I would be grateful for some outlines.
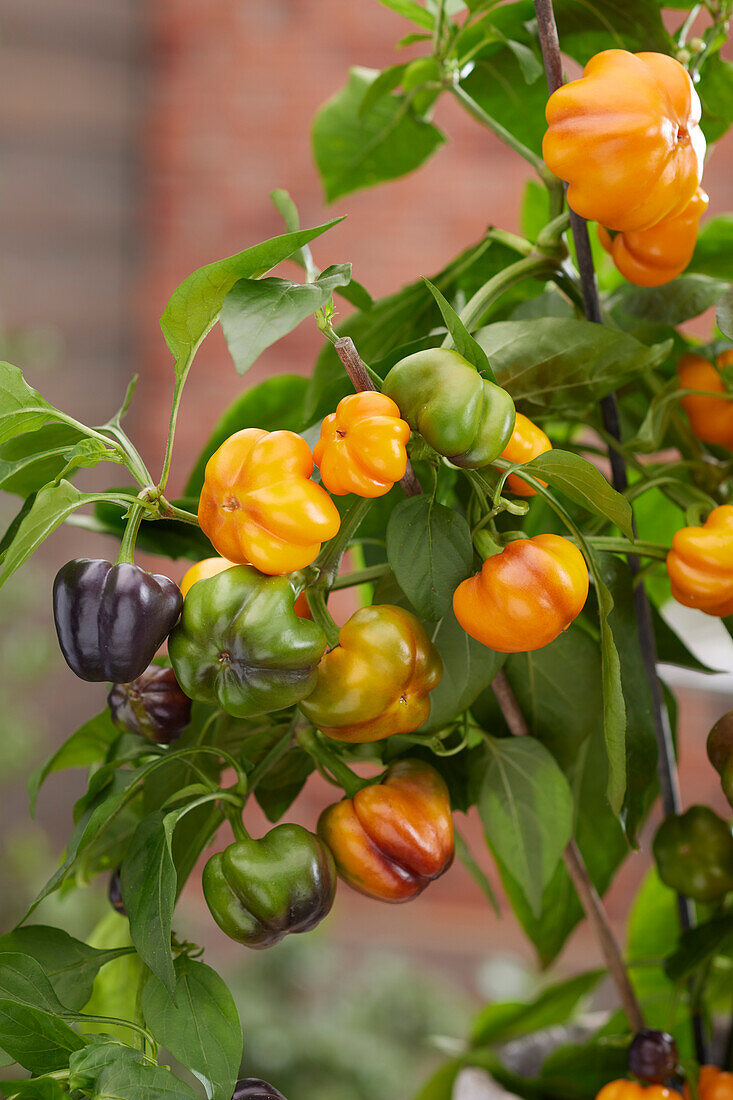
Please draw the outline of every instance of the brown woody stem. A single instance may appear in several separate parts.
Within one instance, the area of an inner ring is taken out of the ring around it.
[[[621,951],[611,928],[605,909],[585,866],[583,859],[575,841],[571,840],[563,854],[564,862],[587,919],[593,930],[621,1002],[634,1033],[645,1027],[641,1008],[631,985]],[[505,673],[501,669],[494,679],[492,688],[502,713],[513,736],[528,736],[529,732],[526,721]]]

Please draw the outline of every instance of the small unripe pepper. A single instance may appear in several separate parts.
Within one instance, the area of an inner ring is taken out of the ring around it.
[[[169,655],[178,680],[186,694],[195,700],[212,703],[235,717],[246,717],[292,706],[314,689],[318,676],[318,663],[326,648],[326,637],[317,624],[297,615],[294,606],[295,594],[288,577],[266,576],[250,566],[242,565],[228,569],[193,585],[185,599],[180,623],[172,633],[169,642]]]
[[[372,498],[384,495],[404,476],[407,463],[406,445],[410,436],[410,426],[401,418],[398,406],[385,395],[372,390],[349,395],[340,401],[336,411],[325,418],[321,427],[320,437],[313,451],[314,462],[319,468],[323,485],[334,495],[352,493],[363,498]]]
[[[207,462],[198,511],[199,524],[220,555],[235,563],[249,563],[265,574],[282,575],[303,568],[313,562],[323,542],[334,537],[341,525],[338,510],[324,489],[311,480],[313,461],[310,449],[303,438],[288,430],[268,432],[255,428],[248,428],[231,435]]]
[[[659,827],[654,840],[653,849],[660,877],[665,884],[681,894],[700,902],[716,901],[733,889],[733,836],[729,825],[708,807],[697,804],[682,814],[669,815]]]
[[[529,652],[547,645],[569,626],[583,608],[589,589],[588,570],[582,554],[569,540],[555,534],[542,534],[532,538],[512,541],[499,553],[485,560],[480,573],[461,583],[453,595],[453,610],[460,624],[467,633],[486,646],[498,652]]]
[[[634,53],[610,48],[589,59],[581,78],[561,86],[549,98],[546,109],[548,129],[543,141],[543,157],[551,171],[568,183],[568,204],[576,213],[618,232],[644,230],[682,212],[694,195],[702,177],[705,140],[699,125],[701,112],[700,101],[687,71],[674,59],[661,53]]]
[[[319,838],[299,825],[287,823],[277,826],[260,839],[242,839],[211,857],[205,866],[202,880],[205,899],[215,921],[229,937],[251,948],[266,948],[278,943],[287,933],[302,933],[311,930],[329,913],[334,900],[337,878],[332,854]]]
[[[628,1056],[628,1064],[630,1072],[645,1082],[662,1085],[677,1072],[679,1057],[674,1038],[668,1033],[653,1029],[644,1028],[635,1035],[629,1047]]]
[[[132,563],[113,564],[101,559],[74,559],[61,568],[55,578],[53,590],[54,619],[60,647],[69,666],[82,679],[95,682],[129,683],[143,673],[178,619],[181,611],[182,599],[178,586],[166,576],[150,574]]]
[[[723,791],[730,805],[733,806],[733,710],[721,717],[712,728],[707,738],[707,754],[711,763],[720,776]]]
[[[414,732],[427,720],[430,709],[429,693],[441,680],[443,668],[440,656],[417,617],[404,609],[389,604],[360,608],[339,631],[339,645],[326,654],[320,662],[315,690],[300,702],[300,708],[307,719],[333,739],[357,743],[375,741],[394,734]]]
[[[526,463],[542,454],[552,450],[552,444],[545,432],[537,425],[521,413],[517,413],[514,429],[511,438],[500,457],[510,462],[517,462]],[[516,474],[510,474],[506,481],[508,489],[515,494],[524,497],[530,497],[536,495],[536,490]]]
[[[703,393],[699,396],[693,394],[682,397],[680,403],[689,420],[693,432],[701,441],[733,449],[733,401],[722,397],[708,396]],[[717,357],[717,366],[701,356],[691,353],[682,356],[677,369],[680,387],[684,389],[707,391],[713,394],[726,394],[726,389],[721,372],[727,367],[733,366],[733,349],[729,349]]]
[[[333,853],[339,876],[356,890],[376,899],[389,902],[404,902],[416,897],[432,881],[447,871],[454,857],[454,836],[448,791],[440,775],[428,764],[410,759],[398,761],[389,768],[380,783],[362,788],[355,796],[326,808],[319,819],[318,832]]]
[[[140,677],[128,684],[114,684],[107,698],[113,721],[118,727],[145,737],[151,741],[163,744],[168,744],[178,739],[190,722],[192,702],[185,694],[178,683],[173,669],[150,665]]]
[[[714,509],[707,518],[703,526],[689,526],[676,531],[666,562],[673,597],[683,605],[701,610],[710,615],[724,617],[733,613],[733,506],[723,505]]]
[[[506,390],[484,379],[468,361],[456,351],[437,348],[414,353],[399,362],[388,372],[382,391],[396,402],[404,418],[413,430],[419,432],[431,447],[459,467],[476,468],[488,465],[499,456],[510,439],[514,425],[515,412],[513,400]]]
[[[237,1080],[232,1100],[286,1100],[282,1093],[273,1086],[260,1079],[250,1078]]]
[[[709,199],[703,189],[699,189],[681,213],[665,219],[647,229],[617,233],[614,237],[602,226],[598,225],[598,236],[603,247],[611,256],[619,272],[632,284],[645,287],[653,287],[665,284],[676,278],[688,265],[692,257],[697,239],[699,222],[707,207]]]

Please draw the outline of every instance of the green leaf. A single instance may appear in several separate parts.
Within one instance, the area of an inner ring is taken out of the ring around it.
[[[484,894],[497,915],[501,915],[495,894],[488,877],[477,862],[463,836],[454,828],[455,851],[460,861]]]
[[[622,1026],[624,1030],[620,1041],[614,1041],[615,1035],[610,1040],[604,1033],[584,1043],[570,1043],[562,1045],[550,1053],[543,1064],[540,1076],[541,1095],[564,1100],[586,1100],[597,1095],[603,1085],[614,1079],[623,1078],[627,1071],[628,1027],[624,1018]]]
[[[387,556],[398,583],[419,615],[435,622],[450,609],[454,591],[460,582],[471,574],[473,567],[473,547],[470,530],[465,520],[458,512],[421,495],[402,501],[392,511],[387,527]]]
[[[410,63],[401,63],[389,67],[381,71],[368,87],[359,107],[359,117],[362,118],[370,112],[378,102],[389,94],[400,85],[402,77]]]
[[[78,429],[66,424],[52,423],[13,438],[0,445],[0,489],[25,497],[57,478],[65,466],[71,450],[85,437]]]
[[[471,335],[463,324],[458,315],[444,296],[428,279],[424,278],[424,281],[437,303],[456,350],[481,373],[485,375],[489,381],[496,382],[494,374],[484,350]]]
[[[97,1040],[91,1040],[87,1046],[71,1055],[69,1062],[70,1073],[69,1080],[69,1087],[72,1091],[77,1090],[88,1092],[93,1089],[100,1074],[107,1065],[124,1060],[140,1063],[145,1059],[142,1052],[104,1034]]]
[[[579,1005],[596,987],[606,972],[600,968],[580,974],[544,989],[531,1002],[502,1002],[489,1004],[479,1012],[472,1023],[471,1042],[476,1046],[503,1043],[520,1036],[546,1028],[563,1024],[574,1016]]]
[[[67,1064],[69,1054],[84,1045],[83,1041],[61,1017],[72,1015],[58,999],[41,965],[34,958],[15,952],[3,952],[0,956],[0,1044],[20,1065],[34,1073],[46,1073]]]
[[[237,281],[261,276],[337,223],[338,219],[314,228],[277,236],[226,259],[199,268],[186,278],[173,293],[161,317],[161,328],[167,344],[176,362],[176,377],[180,386],[190,366],[190,358],[201,341],[217,320],[225,298]]]
[[[430,694],[430,716],[420,732],[437,731],[442,729],[459,714],[463,713],[491,683],[506,659],[505,655],[497,653],[470,637],[459,624],[451,608],[449,607],[432,638],[443,660],[443,675],[439,684]]]
[[[82,493],[67,481],[62,481],[57,484],[48,485],[39,491],[30,509],[21,522],[11,544],[6,551],[0,576],[0,588],[16,570],[22,566],[44,540],[79,508],[86,504],[97,501],[110,499],[109,494],[98,494]]]
[[[0,999],[40,1009],[49,1013],[63,1015],[72,1015],[66,1006],[61,1003],[44,969],[36,959],[19,951],[7,951],[0,952]]]
[[[391,96],[380,99],[366,117],[360,117],[359,110],[368,88],[378,76],[376,69],[352,68],[347,86],[320,108],[314,120],[312,134],[314,156],[328,202],[348,193],[405,175],[420,166],[445,139],[439,130],[431,124],[414,116],[404,98]]]
[[[38,392],[27,384],[20,369],[6,362],[0,362],[0,444],[19,434],[37,430],[48,421],[58,418],[59,414]]]
[[[639,320],[675,326],[700,315],[716,304],[729,286],[729,282],[694,273],[684,274],[663,286],[650,288],[634,286],[624,286],[612,299],[611,306],[614,316],[629,317]]]
[[[554,449],[525,464],[523,468],[545,481],[552,487],[589,511],[606,518],[623,532],[629,539],[633,539],[632,516],[631,506],[625,497],[615,491],[601,472],[587,460],[575,453]]]
[[[143,1025],[137,990],[142,988],[147,971],[138,953],[133,951],[112,961],[100,971],[94,983],[93,995],[85,1007],[86,1014],[122,1019]],[[110,908],[90,936],[90,943],[99,949],[107,950],[123,946],[132,947],[127,919]],[[84,1021],[85,1036],[89,1039],[92,1034],[99,1033],[102,1039],[113,1038],[126,1045],[133,1040],[129,1027],[108,1023],[92,1024]]]
[[[130,936],[142,959],[173,997],[175,988],[175,978],[171,948],[171,928],[176,896],[177,878],[171,850],[172,831],[180,813],[175,811],[166,815],[157,810],[142,820],[135,831],[121,867],[121,884],[123,900],[130,924]]]
[[[223,332],[238,373],[243,374],[249,369],[263,351],[292,330],[330,300],[336,287],[349,284],[352,268],[347,264],[333,269],[333,273],[318,279],[315,283],[297,284],[285,279],[273,278],[239,280],[229,292],[224,300],[220,318]]]
[[[532,412],[570,410],[587,407],[626,383],[633,375],[645,372],[661,364],[666,358],[671,347],[669,342],[648,347],[626,333],[582,320],[549,317],[536,320],[498,322],[480,329],[474,335],[488,356],[500,385],[507,389],[520,407]]]
[[[301,376],[285,374],[274,376],[245,391],[231,404],[218,420],[188,480],[185,491],[186,496],[197,497],[203,487],[205,466],[211,456],[230,435],[247,427],[257,427],[269,431],[281,429],[299,431],[303,425],[303,403],[309,381]]]
[[[38,793],[42,784],[50,774],[69,768],[89,766],[106,760],[110,747],[120,735],[120,731],[112,722],[109,707],[88,721],[67,739],[47,761],[34,770],[27,782],[31,805],[31,816],[34,816]]]
[[[612,810],[617,813],[621,812],[627,788],[626,739],[627,717],[622,685],[620,660],[610,621],[614,606],[613,598],[594,563],[592,569],[599,611],[602,673],[603,709],[603,728],[608,764],[608,776],[607,797]]]
[[[382,5],[394,11],[408,19],[414,23],[427,29],[432,30],[434,26],[434,16],[418,3],[417,0],[378,0]]]
[[[652,604],[651,608],[656,644],[658,661],[663,664],[668,664],[706,674],[714,674],[723,670],[709,667],[697,658],[689,649],[684,641],[666,621]]]
[[[573,798],[568,782],[552,756],[541,743],[530,737],[488,738],[491,755],[478,805],[479,812],[490,846],[504,864],[509,867],[535,915],[540,913],[543,890],[549,882],[572,835],[573,823]]]
[[[478,56],[475,65],[470,74],[461,80],[461,86],[481,108],[536,154],[541,154],[542,139],[546,128],[544,113],[547,98],[547,88],[544,80],[538,80],[528,83],[525,78],[526,57],[520,61],[511,46],[492,43]]]
[[[204,1084],[209,1100],[230,1100],[242,1058],[242,1041],[240,1021],[234,1000],[225,983],[216,972],[204,964],[182,956],[175,963],[175,1004],[161,982],[152,975],[143,989],[142,1006],[146,1023],[158,1042],[168,1050]]]
[[[308,777],[313,771],[315,766],[310,755],[298,747],[294,747],[265,775],[256,788],[254,796],[270,822],[278,822],[291,805],[302,789]]]
[[[94,980],[100,968],[108,962],[127,952],[126,948],[101,951],[91,947],[58,928],[41,925],[33,925],[18,928],[0,937],[0,952],[16,952],[32,958],[41,966],[57,997],[65,1007],[74,1010],[82,1009],[91,996]]]
[[[698,272],[716,279],[731,279],[731,263],[730,258],[733,251],[733,214],[723,214],[706,221],[700,229],[693,257],[687,269],[688,273]]]
[[[671,40],[661,20],[660,5],[656,0],[634,0],[633,5],[624,0],[555,0],[555,10],[563,52],[575,58],[583,65],[597,52],[612,47],[625,49],[634,52],[648,50],[671,53]]]
[[[7,1100],[43,1100],[67,1100],[68,1094],[61,1086],[60,1082],[52,1077],[35,1077],[30,1079],[20,1080],[10,1080],[0,1081],[0,1091]]]
[[[428,1079],[414,1096],[414,1100],[452,1100],[454,1093],[454,1087],[458,1077],[464,1067],[460,1060],[452,1060],[442,1066]]]
[[[716,321],[719,329],[724,335],[733,341],[733,288],[729,288],[722,297],[719,302],[716,314]]]
[[[726,913],[682,933],[678,945],[673,954],[669,956],[665,964],[666,975],[674,982],[678,982],[687,978],[707,965],[718,955],[729,954],[733,945],[733,914]]]
[[[90,1100],[199,1100],[198,1095],[192,1088],[177,1078],[166,1068],[138,1063],[126,1057],[116,1060],[103,1068],[90,1095]]]
[[[701,81],[698,87],[702,105],[703,129],[709,146],[720,139],[728,130],[733,120],[733,64],[718,53],[706,58]]]
[[[544,72],[544,68],[542,62],[533,50],[524,44],[511,39],[508,39],[506,44],[518,61],[524,79],[527,84],[533,84]]]

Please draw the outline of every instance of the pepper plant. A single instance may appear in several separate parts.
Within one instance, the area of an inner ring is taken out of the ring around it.
[[[160,322],[173,359],[173,401],[163,471],[153,478],[124,426],[135,382],[108,423],[91,428],[50,405],[11,364],[0,366],[0,481],[24,502],[1,543],[3,585],[60,524],[79,522],[79,557],[60,568],[52,596],[59,646],[80,680],[110,682],[108,706],[68,738],[30,780],[34,803],[48,774],[70,766],[90,769],[59,868],[0,946],[0,1047],[30,1076],[1,1083],[6,1097],[186,1098],[196,1091],[166,1068],[164,1050],[196,1076],[209,1100],[278,1100],[277,1087],[249,1078],[233,996],[174,920],[176,902],[204,852],[203,892],[214,923],[242,946],[261,949],[318,925],[347,886],[382,902],[408,902],[461,858],[495,905],[479,852],[470,851],[454,818],[476,807],[511,910],[547,967],[583,917],[596,935],[606,965],[545,989],[533,1003],[486,1006],[459,1051],[427,1084],[405,1083],[424,1100],[449,1100],[463,1067],[480,1067],[521,1097],[621,1098],[671,1086],[703,1100],[731,1096],[731,1041],[716,1042],[730,1008],[733,842],[729,823],[708,806],[687,807],[675,760],[675,700],[657,677],[657,660],[706,672],[660,612],[670,598],[730,625],[733,612],[732,216],[704,219],[703,163],[733,121],[733,66],[723,58],[731,0],[677,1],[668,20],[655,0],[626,4],[540,0],[379,0],[413,24],[400,44],[418,55],[377,72],[357,67],[313,122],[314,157],[329,201],[416,170],[445,141],[432,116],[440,97],[453,97],[482,128],[500,136],[537,174],[523,196],[521,236],[493,226],[428,277],[375,301],[343,262],[317,268],[311,245],[328,261],[328,223],[303,230],[289,194],[273,192],[285,232],[190,274],[173,293]],[[246,390],[220,418],[179,499],[166,495],[185,383],[205,335],[219,323],[242,376],[265,348],[299,324],[316,322],[324,343],[310,377],[283,374]],[[129,922],[129,941],[89,945],[32,919],[39,902],[98,876],[108,880],[110,904]],[[571,1018],[608,972],[619,1005],[583,1043],[558,1047],[531,1078],[502,1061],[501,1043]],[[656,861],[631,913],[628,945],[615,939],[601,900],[623,860],[643,842]],[[290,806],[315,770],[334,785],[333,802],[309,830],[288,821]],[[710,734],[710,784],[732,799],[733,721],[723,715]],[[192,563],[180,586],[135,564],[137,549]],[[88,493],[74,484],[84,469],[111,462],[113,489]],[[83,557],[87,529],[118,538],[107,562]],[[329,594],[351,588],[354,614],[339,628],[329,613]],[[249,835],[247,804],[254,798],[274,826],[263,837]],[[125,998],[94,978],[125,957]],[[680,326],[716,307],[717,323],[706,342]],[[582,77],[564,85],[562,54],[585,66]],[[652,843],[644,824],[659,799],[664,820]]]

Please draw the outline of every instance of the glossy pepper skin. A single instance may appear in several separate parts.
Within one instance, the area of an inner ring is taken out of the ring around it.
[[[180,583],[181,594],[185,598],[194,584],[201,580],[207,579],[233,567],[235,563],[221,557],[210,557],[197,562],[186,571]]]
[[[681,894],[700,902],[715,901],[733,889],[733,836],[729,825],[706,806],[696,805],[682,814],[668,816],[659,828],[654,839],[653,850],[660,877],[665,884]]]
[[[589,582],[588,570],[581,552],[564,537],[552,534],[542,534],[532,538],[513,541],[501,552],[487,559],[480,573],[460,584],[454,593],[453,608],[457,619],[466,632],[484,645],[498,652],[529,652],[549,644],[572,623],[582,609],[588,594]]]
[[[288,578],[266,576],[250,566],[243,565],[228,569],[193,586],[184,602],[181,621],[169,638],[169,654],[176,675],[185,693],[194,699],[216,705],[232,716],[246,717],[288,707],[299,701],[316,686],[318,663],[326,648],[326,638],[318,625],[297,615],[294,608],[295,594]]]
[[[683,605],[701,610],[710,615],[724,617],[733,613],[733,506],[723,505],[714,509],[707,518],[703,526],[688,526],[676,532],[666,562],[673,597]]]
[[[455,350],[431,349],[415,353],[398,362],[388,373],[382,391],[396,402],[404,418],[413,430],[418,431],[433,449],[460,467],[479,468],[489,464],[500,455],[509,441],[514,427],[515,413],[514,404],[509,394],[500,387],[482,378],[474,367]]]
[[[324,489],[311,480],[314,461],[305,439],[288,430],[268,432],[255,428],[247,428],[233,435],[216,451],[207,464],[198,510],[199,524],[219,554],[235,563],[250,563],[263,573],[281,575],[303,568],[313,562],[323,542],[332,539],[341,525],[338,510]]]
[[[286,1100],[282,1093],[271,1085],[261,1079],[249,1078],[237,1080],[232,1100]]]
[[[62,566],[55,578],[53,589],[54,618],[60,647],[69,667],[81,678],[88,681],[130,682],[142,674],[178,619],[181,611],[182,599],[178,586],[166,576],[150,574],[134,564],[125,563],[114,565],[102,559],[75,559]]]
[[[635,1035],[629,1047],[628,1056],[628,1066],[631,1073],[645,1082],[662,1085],[676,1073],[679,1061],[679,1056],[675,1040],[670,1034],[654,1029],[644,1028]]]
[[[646,1085],[625,1079],[619,1079],[608,1083],[597,1094],[596,1100],[674,1100],[676,1093],[672,1090],[656,1084]]]
[[[410,427],[400,416],[400,411],[396,403],[383,394],[373,391],[354,393],[342,399],[335,412],[326,417],[322,423],[320,437],[313,451],[314,462],[319,468],[323,485],[334,495],[352,493],[363,498],[374,498],[386,494],[405,474],[407,459],[406,445],[410,436]]]
[[[729,803],[733,808],[733,711],[722,716],[711,729],[707,741],[707,751],[708,759],[720,776],[722,789]]]
[[[733,1100],[733,1073],[723,1071],[719,1067],[711,1065],[703,1065],[700,1069],[697,1086],[700,1100]],[[684,1094],[685,1100],[691,1100],[691,1093],[687,1083],[684,1087]]]
[[[440,775],[428,764],[410,759],[398,761],[389,768],[380,783],[363,788],[351,799],[346,799],[325,809],[318,822],[318,832],[333,854],[339,876],[357,891],[379,900],[395,903],[409,901],[423,891],[429,883],[447,871],[454,857],[454,836],[448,791]]]
[[[681,398],[681,405],[689,420],[693,432],[701,441],[733,449],[733,401],[720,397],[693,394]],[[715,365],[701,356],[690,353],[683,355],[677,369],[680,388],[725,394],[726,390],[721,371],[733,364],[733,349],[729,349],[718,357]]]
[[[575,212],[618,232],[644,230],[667,218],[678,216],[694,196],[702,177],[705,140],[700,127],[701,103],[686,69],[672,57],[657,53],[634,53],[612,48],[590,58],[580,79],[565,84],[550,96],[546,109],[548,128],[543,141],[543,158],[552,172],[568,184],[568,203]]]
[[[688,265],[692,257],[697,239],[699,222],[707,207],[709,200],[707,194],[699,187],[696,193],[681,213],[664,219],[655,225],[646,229],[619,233],[614,237],[602,226],[598,225],[598,235],[603,248],[611,255],[617,269],[632,284],[645,287],[653,287],[665,284],[676,278]]]
[[[315,690],[300,702],[301,712],[320,730],[336,740],[359,743],[379,740],[393,734],[414,732],[427,720],[430,709],[429,693],[440,681],[443,670],[441,658],[419,620],[410,612],[392,605],[376,605],[360,608],[339,631],[339,645],[326,654],[319,666]]]
[[[152,664],[139,677],[128,684],[114,684],[107,698],[113,722],[120,728],[145,737],[155,743],[168,744],[178,739],[183,731],[190,724],[192,701],[185,694],[178,683],[173,669]]]
[[[545,432],[537,425],[521,413],[517,413],[514,429],[511,438],[500,457],[510,462],[517,462],[526,463],[542,454],[552,450],[552,444]],[[527,497],[535,496],[537,491],[516,474],[510,474],[506,480],[506,484],[509,490],[516,495]]]
[[[319,838],[299,825],[287,823],[278,825],[262,838],[240,840],[210,858],[203,871],[203,891],[208,906],[216,922],[229,937],[251,948],[266,948],[278,943],[287,933],[300,933],[310,931],[329,913],[334,900],[337,878],[332,854]]]
[[[123,916],[127,916],[122,898],[121,885],[120,868],[117,868],[111,873],[108,885],[108,899],[111,906],[116,912]]]

